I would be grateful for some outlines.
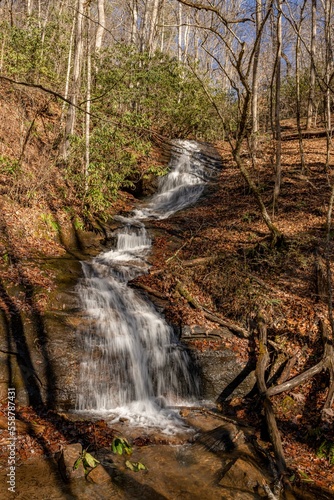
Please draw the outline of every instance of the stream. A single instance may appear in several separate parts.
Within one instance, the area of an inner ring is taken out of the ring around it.
[[[172,151],[168,174],[161,178],[157,192],[143,208],[135,210],[130,217],[118,217],[121,227],[115,232],[116,248],[101,254],[91,261],[82,263],[84,277],[78,288],[83,311],[90,322],[90,326],[83,339],[86,355],[81,364],[81,377],[77,402],[77,411],[90,412],[108,417],[112,423],[125,418],[132,424],[160,428],[165,433],[173,433],[183,424],[177,413],[169,408],[193,403],[198,400],[200,382],[186,349],[181,345],[172,329],[147,298],[129,286],[128,282],[150,270],[147,259],[152,243],[145,226],[145,219],[164,219],[196,202],[203,192],[205,185],[217,172],[215,168],[207,169],[208,160],[201,154],[199,145],[192,141],[175,141]]]

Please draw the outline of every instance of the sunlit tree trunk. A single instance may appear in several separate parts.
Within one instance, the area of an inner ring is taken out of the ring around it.
[[[81,72],[83,52],[83,22],[84,4],[85,0],[77,0],[76,22],[75,45],[72,79],[72,89],[69,95],[72,105],[69,106],[66,123],[65,132],[65,139],[63,155],[66,160],[68,154],[69,144],[68,140],[70,135],[73,135],[75,126],[76,114],[76,107],[78,102],[78,98],[80,86]]]
[[[138,41],[138,7],[137,0],[132,0],[131,3],[130,9],[131,15],[131,28],[130,43],[135,45]]]
[[[296,74],[296,113],[297,125],[299,140],[299,146],[301,162],[301,168],[303,173],[305,170],[305,159],[303,141],[302,135],[301,118],[301,103],[300,80],[300,39],[297,35],[296,44],[296,52],[295,56],[296,70],[295,68]]]
[[[330,162],[332,137],[331,100],[332,99],[331,94],[330,84],[331,80],[332,56],[331,37],[331,26],[332,4],[332,0],[325,0],[325,6],[324,4],[325,14],[325,49],[326,53],[325,58],[325,65],[326,69],[325,78],[325,83],[326,87],[325,94],[325,109],[326,131],[326,171],[328,170]]]
[[[163,0],[146,0],[144,13],[143,18],[143,22],[141,30],[141,40],[140,49],[142,52],[145,51],[152,55],[156,49],[157,43],[157,26],[161,9],[163,5]]]
[[[84,168],[85,186],[85,192],[88,188],[89,162],[90,164],[90,123],[91,101],[91,79],[92,75],[91,66],[91,58],[90,35],[90,6],[89,3],[86,10],[87,16],[87,34],[86,63],[87,67],[86,84],[86,105],[85,128],[85,164]]]
[[[306,129],[310,129],[314,118],[315,104],[315,95],[316,73],[315,69],[316,51],[316,45],[317,23],[317,0],[312,0],[312,6],[311,29],[311,38],[310,55],[311,55],[310,62],[310,87],[308,100],[307,117]]]
[[[154,52],[156,48],[157,32],[157,25],[159,17],[159,12],[162,4],[162,0],[153,0],[151,15],[150,23],[150,27],[148,41],[148,51],[151,56]]]
[[[252,146],[253,154],[256,155],[257,147],[257,137],[259,130],[258,102],[258,69],[260,50],[260,44],[256,48],[254,55],[253,69],[252,82],[252,101],[251,105],[252,109]],[[258,36],[262,18],[261,11],[261,0],[256,0],[256,11],[255,15],[256,23],[256,37]]]
[[[275,182],[273,196],[273,216],[277,207],[277,202],[281,187],[281,177],[282,173],[281,160],[281,135],[280,112],[281,102],[280,104],[281,90],[281,69],[282,47],[282,21],[281,0],[277,0],[277,28],[276,32],[277,36],[276,71],[275,103],[275,128],[276,150],[275,175]]]
[[[69,48],[67,62],[67,66],[66,77],[64,95],[65,99],[68,99],[71,71],[72,58],[73,46],[74,37],[75,23],[75,18],[73,18],[73,19],[70,38],[69,44]],[[63,104],[61,122],[63,121],[63,115],[65,107],[65,101]]]
[[[27,0],[26,3],[26,9],[28,17],[30,17],[32,14],[32,0]]]
[[[102,46],[104,33],[105,29],[105,21],[106,23],[105,14],[105,7],[104,0],[98,0],[98,5],[97,3],[98,11],[98,23],[96,32],[95,47],[95,54],[98,55],[100,51]]]
[[[178,25],[178,36],[177,53],[178,61],[181,62],[182,60],[182,5],[180,2],[178,5],[178,17],[177,21]]]

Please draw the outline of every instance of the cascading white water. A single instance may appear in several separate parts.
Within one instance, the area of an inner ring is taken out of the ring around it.
[[[151,247],[151,241],[142,222],[146,218],[164,218],[196,201],[202,193],[206,177],[203,160],[195,158],[198,148],[195,142],[177,140],[175,144],[178,154],[172,157],[169,174],[162,179],[158,191],[145,209],[135,211],[133,217],[120,219],[125,226],[117,232],[117,243],[116,248],[98,256],[91,262],[82,264],[84,277],[79,287],[79,293],[82,305],[90,324],[83,334],[87,355],[81,364],[81,379],[78,394],[78,410],[104,412],[120,417],[125,416],[136,424],[156,425],[168,432],[175,423],[177,415],[165,408],[198,395],[199,383],[191,365],[191,360],[186,350],[179,343],[172,329],[159,314],[153,305],[138,292],[129,287],[127,283],[139,275],[147,272],[149,267],[145,259]]]

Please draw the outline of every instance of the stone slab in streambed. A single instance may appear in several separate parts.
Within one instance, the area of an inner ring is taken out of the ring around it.
[[[272,479],[264,470],[260,470],[257,466],[241,457],[240,457],[230,464],[229,464],[227,469],[224,473],[223,477],[219,483],[219,485],[223,487],[227,494],[232,496],[231,498],[236,499],[245,500],[258,498],[267,498],[267,495],[263,487],[264,482],[268,487]],[[224,498],[229,498],[231,496],[223,497]]]
[[[101,484],[110,483],[112,480],[110,475],[106,469],[100,464],[97,465],[97,466],[90,471],[87,475],[87,481],[88,481],[95,484]]]

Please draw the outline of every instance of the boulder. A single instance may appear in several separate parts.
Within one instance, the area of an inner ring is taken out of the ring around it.
[[[74,444],[66,445],[59,454],[58,459],[58,466],[62,477],[65,482],[68,482],[85,477],[85,470],[82,461],[81,461],[76,469],[74,469],[74,465],[77,460],[82,454],[82,446],[79,442]]]
[[[221,401],[230,399],[233,397],[244,397],[250,392],[256,383],[255,368],[250,363],[240,359],[230,347],[235,337],[227,328],[217,328],[214,330],[210,329],[204,325],[197,325],[193,326],[183,325],[181,332],[180,340],[187,348],[200,376],[201,382],[201,395],[204,399]],[[198,344],[203,338],[203,345],[199,349]],[[214,348],[210,347],[209,340],[215,344]]]

